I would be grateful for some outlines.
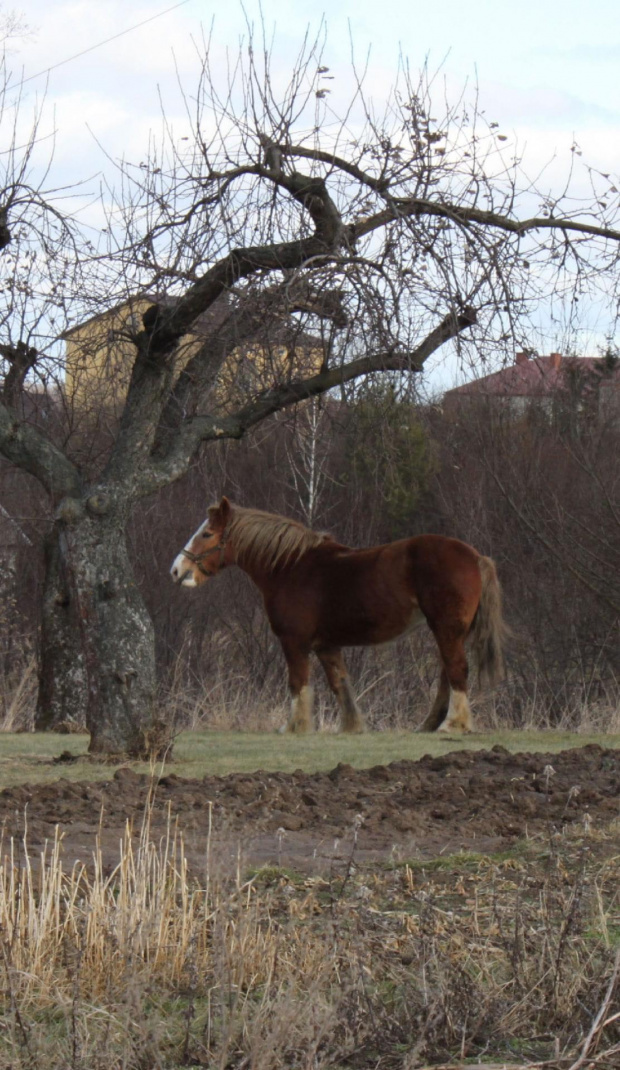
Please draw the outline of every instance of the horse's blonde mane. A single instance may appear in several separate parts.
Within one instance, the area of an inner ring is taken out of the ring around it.
[[[238,562],[243,565],[255,565],[274,571],[278,566],[294,563],[308,551],[318,546],[331,536],[313,531],[297,521],[278,515],[255,509],[240,507],[233,504],[229,532],[229,536]]]

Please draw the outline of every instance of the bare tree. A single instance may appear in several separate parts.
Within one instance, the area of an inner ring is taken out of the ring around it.
[[[41,247],[52,247],[64,268],[52,296],[76,320],[143,294],[151,301],[139,320],[129,316],[122,333],[129,368],[122,406],[108,418],[108,444],[99,458],[80,459],[80,452],[27,417],[20,399],[29,380],[47,375],[59,349],[39,346],[10,309],[1,319],[8,368],[0,414],[0,453],[43,483],[54,509],[51,574],[62,576],[62,603],[69,634],[78,641],[87,682],[86,717],[93,752],[143,753],[157,748],[153,627],[134,581],[124,534],[134,504],[183,475],[202,445],[241,437],[274,413],[376,373],[408,376],[421,370],[429,357],[449,341],[479,354],[510,334],[521,337],[531,308],[570,285],[584,295],[600,278],[612,279],[620,248],[614,208],[555,200],[519,186],[520,162],[503,163],[492,128],[482,129],[466,108],[447,110],[440,123],[433,118],[426,83],[413,84],[405,70],[380,119],[355,79],[351,100],[337,123],[319,45],[305,42],[284,86],[251,41],[223,86],[211,72],[207,46],[201,82],[188,116],[193,136],[179,140],[170,129],[163,145],[137,166],[121,165],[119,188],[105,192],[105,247],[77,250],[65,261],[69,231],[51,203],[32,190],[20,200],[20,181],[5,176],[0,195],[7,249],[16,249],[23,227],[34,227]],[[237,375],[229,390],[221,387],[244,345],[256,355],[254,375]],[[43,645],[43,679],[67,675],[53,643]],[[320,360],[307,365],[307,350],[294,341],[299,334],[321,336]],[[31,284],[23,307],[39,309],[39,330],[50,329],[49,307],[36,301]],[[83,279],[79,300],[64,277],[79,266]],[[7,273],[17,279],[25,258],[13,253]],[[60,379],[62,403],[80,417]],[[55,231],[46,238],[39,219]],[[278,346],[284,331],[286,360]]]
[[[31,109],[23,95],[19,78],[12,75],[8,62],[10,51],[5,48],[0,61],[0,128],[4,147],[0,159],[0,263],[2,270],[0,309],[0,433],[3,457],[36,478],[53,508],[58,492],[57,478],[64,480],[72,467],[57,446],[64,444],[58,420],[64,374],[63,347],[58,337],[68,322],[68,312],[83,286],[82,268],[86,261],[84,240],[64,206],[70,196],[77,203],[81,194],[77,185],[68,189],[54,186],[51,176],[53,161],[53,136],[43,128],[43,106],[36,100]],[[41,625],[44,645],[54,650],[54,656],[46,660],[41,681],[39,703],[46,720],[70,719],[84,705],[86,692],[79,635],[68,618],[69,593],[58,538],[48,537],[46,545],[46,584],[43,601]],[[15,16],[6,16],[0,32],[5,43],[27,31]]]
[[[327,477],[326,466],[329,443],[329,428],[325,410],[321,406],[319,398],[313,397],[305,406],[301,406],[293,430],[292,440],[287,444],[288,477],[300,506],[305,523],[310,527],[314,526],[319,509],[321,494]]]

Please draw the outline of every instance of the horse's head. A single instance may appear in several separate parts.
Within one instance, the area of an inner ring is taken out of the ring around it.
[[[222,497],[220,504],[209,507],[207,519],[202,523],[181,552],[175,557],[170,571],[173,582],[185,587],[197,587],[218,573],[220,569],[230,562],[230,549],[227,544],[232,511],[231,503],[226,497]]]

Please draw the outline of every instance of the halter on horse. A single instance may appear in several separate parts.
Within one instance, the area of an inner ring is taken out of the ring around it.
[[[219,550],[220,556],[217,565],[217,571],[222,565],[224,552],[228,538],[229,531],[225,531],[222,536],[218,544],[210,547],[200,553],[193,553],[186,549],[182,550],[180,556],[184,557],[197,566],[200,573],[206,577],[210,577],[211,573],[203,568],[201,561]],[[216,534],[205,528],[202,536],[207,537]],[[178,581],[183,585],[183,579]]]

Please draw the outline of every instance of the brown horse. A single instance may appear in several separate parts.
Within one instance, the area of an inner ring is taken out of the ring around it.
[[[436,535],[423,535],[368,549],[352,549],[283,516],[235,506],[224,496],[218,505],[211,506],[206,519],[174,561],[170,572],[175,583],[196,588],[227,566],[235,564],[242,568],[260,589],[272,630],[280,640],[288,666],[293,708],[287,726],[288,731],[305,732],[312,728],[312,690],[309,685],[309,653],[316,653],[341,709],[341,729],[346,732],[363,731],[363,722],[353,694],[341,652],[343,646],[375,645],[392,641],[426,620],[438,644],[442,667],[437,695],[421,731],[469,732],[473,729],[467,694],[468,668],[464,641],[470,636],[480,675],[494,682],[502,673],[502,641],[506,630],[502,620],[500,587],[493,561],[459,540]]]

